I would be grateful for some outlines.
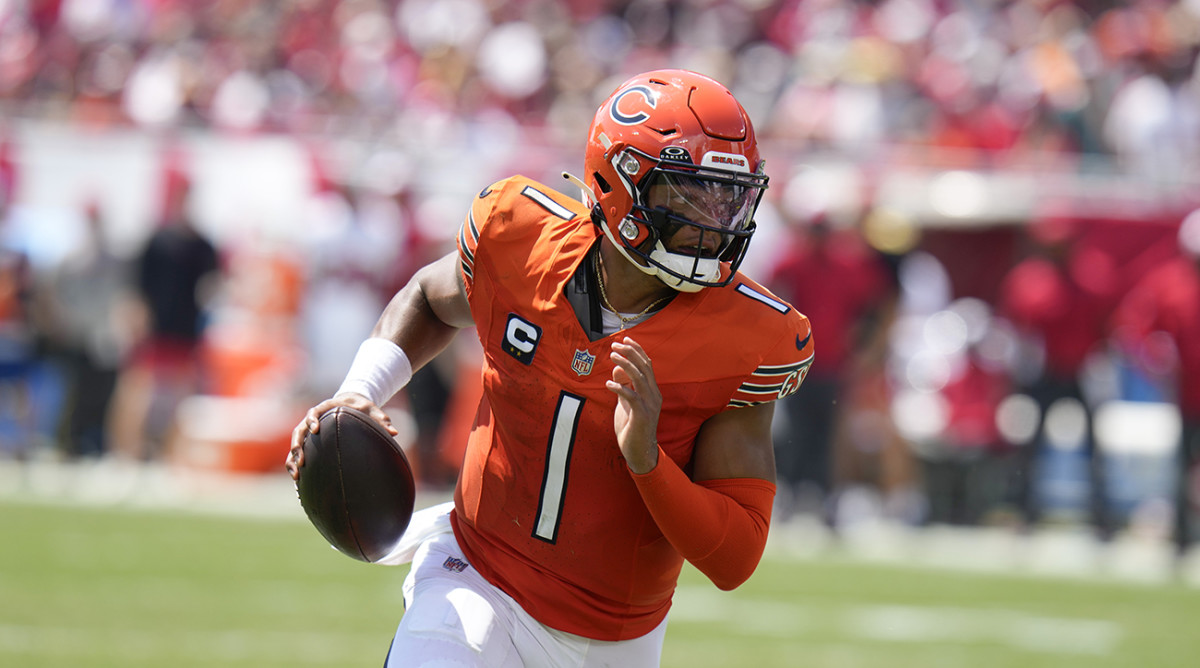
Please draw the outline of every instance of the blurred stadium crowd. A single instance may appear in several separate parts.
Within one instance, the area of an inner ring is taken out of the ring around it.
[[[418,266],[447,250],[470,195],[493,178],[520,171],[548,182],[577,164],[595,105],[629,73],[661,67],[693,68],[728,84],[756,120],[772,180],[746,269],[812,317],[818,354],[802,392],[777,411],[781,518],[803,512],[839,527],[872,516],[910,523],[1087,524],[1105,538],[1125,529],[1188,541],[1200,477],[1181,454],[1200,447],[1200,215],[1188,215],[1200,206],[1200,1],[943,0],[633,0],[622,2],[511,0],[0,0],[0,380],[5,418],[0,449],[7,457],[126,457],[245,471],[280,471],[288,432],[303,408],[332,391],[385,301]],[[465,341],[394,400],[426,485],[449,485],[478,390],[476,351]],[[196,166],[231,143],[257,145],[284,140],[303,181],[281,223],[237,215],[218,205],[215,170]],[[70,197],[32,196],[33,172],[71,172],[70,160],[46,166],[40,145],[99,135],[154,159],[113,168],[140,209],[80,175]]]
[[[197,126],[236,131],[431,135],[442,141],[441,127],[508,121],[571,145],[580,143],[577,128],[591,118],[597,93],[625,73],[672,65],[701,70],[730,85],[768,138],[868,154],[882,142],[987,150],[1001,164],[1027,152],[1115,154],[1128,163],[1166,174],[1197,163],[1197,118],[1193,74],[1200,18],[1194,2],[935,1],[749,0],[513,1],[457,0],[296,0],[264,3],[241,0],[8,0],[0,5],[0,99],[29,114],[88,125]]]

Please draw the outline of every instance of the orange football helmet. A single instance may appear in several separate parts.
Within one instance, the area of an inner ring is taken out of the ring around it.
[[[660,70],[638,75],[623,83],[599,108],[592,123],[585,153],[585,184],[594,199],[593,219],[628,260],[677,290],[689,292],[728,284],[742,260],[755,227],[753,216],[767,183],[751,122],[743,107],[724,86],[705,76],[684,70]],[[720,263],[729,265],[723,277]]]

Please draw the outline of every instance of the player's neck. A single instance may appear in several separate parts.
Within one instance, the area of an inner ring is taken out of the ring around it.
[[[600,249],[599,278],[603,283],[608,300],[613,308],[623,313],[638,313],[655,302],[674,295],[674,291],[655,277],[645,273],[635,267],[613,247],[607,243],[601,243]]]

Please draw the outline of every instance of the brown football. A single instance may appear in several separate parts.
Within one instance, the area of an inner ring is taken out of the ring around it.
[[[348,407],[337,407],[322,415],[317,433],[307,435],[304,444],[304,465],[300,468],[297,487],[300,502],[312,524],[333,547],[352,558],[368,562],[375,562],[387,555],[398,542],[409,524],[415,504],[415,483],[412,469],[397,440],[365,413]]]

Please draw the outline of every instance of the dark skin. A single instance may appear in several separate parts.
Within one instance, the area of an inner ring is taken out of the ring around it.
[[[406,352],[414,370],[425,365],[446,348],[459,329],[471,326],[473,322],[455,251],[421,269],[390,301],[370,336],[392,340]],[[707,419],[699,431],[693,453],[693,479],[697,481],[734,478],[754,478],[775,482],[775,469],[771,430],[773,402],[724,412]],[[658,463],[657,430],[662,398],[648,354],[632,337],[625,336],[612,343],[610,355],[616,367],[606,385],[619,398],[613,421],[618,444],[630,470],[640,475],[653,469]],[[600,241],[602,277],[615,308],[624,312],[638,312],[655,301],[674,294],[674,290],[627,261],[605,236]],[[362,395],[347,393],[325,400],[310,409],[294,430],[286,468],[295,480],[303,463],[302,445],[307,434],[319,430],[319,416],[338,406],[347,406],[366,412],[394,435],[398,433],[384,410]],[[684,250],[697,244],[714,245],[717,237],[703,238],[697,231],[684,229],[669,240],[670,247]]]

